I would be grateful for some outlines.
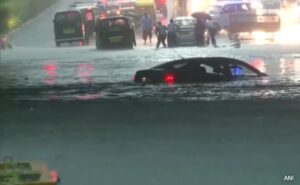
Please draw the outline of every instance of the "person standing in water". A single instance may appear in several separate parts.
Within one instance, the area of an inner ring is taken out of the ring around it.
[[[167,30],[166,26],[162,25],[163,24],[159,21],[157,26],[155,30],[155,34],[157,35],[157,43],[156,48],[158,49],[161,43],[162,43],[164,47],[166,47],[166,43],[165,42],[167,35]]]
[[[149,38],[150,45],[152,42],[152,34],[153,24],[152,20],[148,14],[146,12],[144,16],[142,19],[142,24],[143,34],[142,32],[143,36],[144,43],[146,46],[147,38]]]
[[[176,33],[177,29],[175,24],[174,23],[173,19],[170,19],[170,23],[168,25],[167,29],[168,33],[167,38],[168,47],[172,47],[176,46],[177,42],[177,37]]]

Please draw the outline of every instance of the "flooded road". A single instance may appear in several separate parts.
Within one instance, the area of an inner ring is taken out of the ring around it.
[[[300,176],[299,124],[300,116],[300,54],[298,45],[261,44],[243,43],[240,49],[230,48],[230,43],[219,40],[219,48],[180,47],[155,50],[153,46],[138,45],[134,50],[110,51],[97,51],[93,44],[84,47],[65,45],[60,48],[55,48],[54,43],[52,21],[55,12],[69,5],[72,0],[61,0],[40,15],[9,35],[14,47],[1,52],[0,71],[0,157],[11,156],[18,161],[46,161],[51,169],[58,170],[63,185],[92,185],[96,184],[115,185],[191,185],[199,184],[210,185],[231,185],[235,184],[250,185],[274,185],[297,184]],[[173,84],[142,85],[133,83],[133,76],[137,70],[149,68],[174,59],[208,56],[231,57],[245,61],[268,75],[264,77],[236,80],[231,82],[195,84]],[[294,176],[296,180],[288,182],[283,180],[285,176]]]

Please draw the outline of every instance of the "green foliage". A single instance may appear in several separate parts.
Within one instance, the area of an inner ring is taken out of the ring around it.
[[[14,29],[22,24],[26,21],[34,17],[40,13],[52,4],[58,0],[0,0],[0,34],[8,32],[13,29]]]

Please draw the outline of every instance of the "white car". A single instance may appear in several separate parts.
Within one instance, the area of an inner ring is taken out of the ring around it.
[[[205,12],[212,16],[212,21],[218,24],[220,28],[225,30],[229,32],[229,34],[233,33],[246,32],[260,31],[273,32],[280,30],[280,17],[276,14],[273,13],[257,14],[257,11],[262,8],[262,4],[257,1],[245,2],[247,1],[220,1],[215,4],[206,8]]]
[[[210,6],[206,8],[205,12],[212,16],[213,22],[216,22],[222,28],[228,30],[228,29],[230,25],[230,16],[231,14],[240,13],[249,13],[255,11],[251,8],[251,4],[249,3],[242,2],[238,1],[220,1],[215,4]]]

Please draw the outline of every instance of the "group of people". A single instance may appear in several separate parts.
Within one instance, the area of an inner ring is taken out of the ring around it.
[[[196,40],[198,45],[201,46],[209,45],[210,41],[214,47],[217,47],[216,38],[215,38],[217,34],[220,29],[217,23],[213,22],[208,22],[204,19],[199,19],[201,18],[197,19],[194,32]],[[208,33],[207,37],[205,37],[205,33],[207,29]]]
[[[169,24],[168,25],[168,26],[163,25],[160,21],[158,22],[154,32],[155,33],[157,37],[157,41],[156,48],[159,48],[162,43],[163,47],[167,47],[167,46],[168,43],[168,47],[171,47],[176,45],[176,32],[177,30],[173,20],[171,19]],[[142,20],[143,38],[145,46],[147,43],[147,39],[149,38],[150,45],[152,43],[152,39],[153,23],[151,18],[146,12]],[[166,38],[167,40],[167,44],[166,43]]]
[[[219,29],[217,25],[215,23],[209,22],[208,22],[204,19],[197,19],[195,26],[194,31],[195,38],[198,46],[204,46],[208,44],[210,39],[211,43],[214,47],[217,47],[216,40],[215,36],[217,35]],[[173,47],[177,45],[177,37],[176,32],[178,31],[178,27],[174,22],[172,18],[167,26],[163,25],[160,21],[156,25],[154,33],[156,34],[157,38],[157,42],[156,46],[157,50],[159,48],[161,44],[165,47]],[[153,23],[151,18],[146,12],[142,20],[143,38],[145,46],[147,44],[147,40],[149,37],[149,41],[151,45],[152,43],[152,39]],[[208,31],[208,38],[205,37],[205,33],[207,29]],[[166,38],[167,40],[167,45],[166,42]]]

